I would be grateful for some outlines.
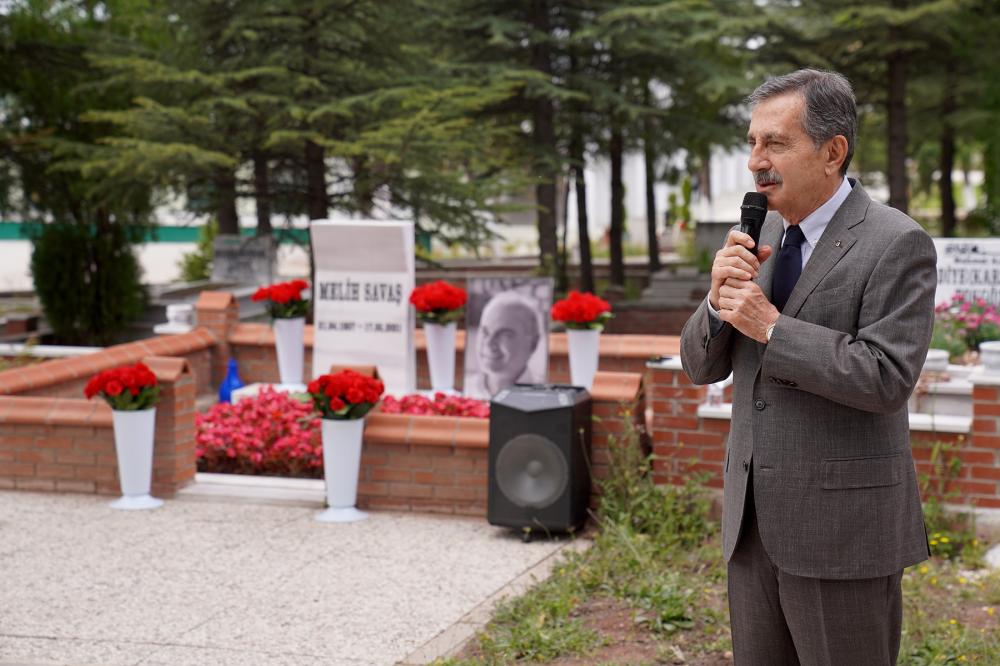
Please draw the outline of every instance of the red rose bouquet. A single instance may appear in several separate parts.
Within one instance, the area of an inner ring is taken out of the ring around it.
[[[410,303],[415,306],[418,319],[423,322],[443,325],[460,319],[463,314],[463,308],[467,300],[467,294],[465,290],[443,281],[437,281],[422,286],[416,287],[410,295]]]
[[[322,375],[308,384],[307,390],[311,395],[315,406],[324,419],[346,420],[363,418],[376,404],[384,391],[384,383],[379,380],[348,369],[332,374]]]
[[[602,329],[604,325],[612,316],[610,304],[606,301],[588,292],[579,292],[574,290],[569,292],[566,298],[556,302],[552,307],[551,314],[553,320],[563,322],[568,329]]]
[[[115,410],[128,411],[144,410],[153,407],[157,402],[160,391],[156,377],[150,369],[142,362],[132,366],[127,366],[104,371],[93,377],[87,384],[84,390],[85,396],[89,399],[99,395]]]
[[[308,302],[302,298],[302,291],[308,288],[308,283],[300,279],[274,284],[260,288],[252,295],[251,299],[256,302],[267,301],[268,312],[273,319],[287,319],[304,317],[308,309]]]

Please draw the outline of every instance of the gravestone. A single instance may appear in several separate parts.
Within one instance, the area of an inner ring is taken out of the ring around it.
[[[968,300],[982,299],[989,303],[1000,304],[1000,238],[934,238],[937,255],[937,268],[938,278],[935,303],[950,302],[953,295],[961,294]]]
[[[416,388],[416,366],[413,342],[414,314],[409,299],[415,281],[414,224],[407,221],[341,221],[313,220],[310,226],[315,272],[313,288],[314,322],[313,377],[328,373],[332,365],[371,365],[376,367],[388,393],[397,395],[412,393]]]
[[[276,261],[276,251],[273,241],[270,237],[259,237],[219,236],[214,240],[214,256],[212,264],[212,281],[244,284],[267,285],[273,281],[274,266]]]

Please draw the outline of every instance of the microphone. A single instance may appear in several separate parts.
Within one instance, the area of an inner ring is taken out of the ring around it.
[[[750,250],[756,257],[758,248],[760,233],[767,211],[767,196],[757,192],[746,192],[741,208],[740,231],[749,235],[754,241],[754,247]]]

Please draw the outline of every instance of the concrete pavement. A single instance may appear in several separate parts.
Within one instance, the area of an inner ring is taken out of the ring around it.
[[[522,543],[516,534],[490,526],[483,520],[374,512],[368,521],[344,525],[319,524],[311,518],[319,506],[253,504],[218,496],[208,500],[171,501],[155,511],[122,512],[109,509],[107,497],[0,492],[0,666],[20,665],[113,666],[259,665],[348,666],[420,663],[446,651],[488,618],[491,606],[504,589],[523,591],[534,577],[542,577],[568,541]]]

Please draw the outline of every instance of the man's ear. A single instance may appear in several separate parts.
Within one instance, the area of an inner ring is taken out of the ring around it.
[[[828,177],[840,172],[842,165],[847,158],[848,144],[847,139],[842,135],[837,135],[827,142],[825,148],[825,172]]]
[[[532,336],[532,342],[531,347],[532,353],[536,350],[537,350],[539,342],[540,342],[540,335],[536,334]]]

